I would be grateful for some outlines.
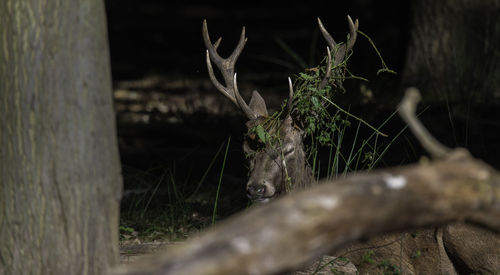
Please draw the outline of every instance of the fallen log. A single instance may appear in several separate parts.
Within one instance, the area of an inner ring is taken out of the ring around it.
[[[339,249],[350,243],[386,233],[432,226],[439,226],[452,222],[461,221],[480,225],[495,231],[500,232],[500,174],[482,161],[474,159],[464,150],[458,149],[451,152],[445,159],[398,168],[386,169],[352,175],[333,183],[325,182],[314,188],[288,196],[263,206],[253,208],[226,221],[182,246],[170,249],[145,261],[140,261],[117,272],[121,274],[270,274],[296,269],[319,256]]]

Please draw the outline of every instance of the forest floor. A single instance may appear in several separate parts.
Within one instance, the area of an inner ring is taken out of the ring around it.
[[[122,242],[120,245],[120,262],[123,264],[127,264],[131,263],[135,261],[142,256],[152,254],[164,250],[177,245],[182,244],[182,242],[170,242],[149,242],[148,243]]]
[[[124,248],[132,245],[134,252],[143,243],[146,250],[161,243],[183,240],[189,236],[246,207],[248,203],[244,190],[246,174],[245,160],[241,150],[241,142],[245,128],[245,121],[230,101],[211,89],[211,84],[207,77],[201,80],[191,79],[185,81],[180,78],[167,79],[154,76],[135,81],[123,81],[115,84],[114,94],[124,187],[121,211],[120,238]]]

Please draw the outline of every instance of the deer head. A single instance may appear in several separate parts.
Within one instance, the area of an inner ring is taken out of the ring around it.
[[[306,187],[313,183],[313,175],[308,164],[303,142],[304,132],[292,118],[293,108],[293,89],[291,81],[288,77],[289,89],[289,96],[287,104],[287,114],[280,120],[270,120],[265,102],[261,95],[255,89],[248,105],[240,95],[237,84],[237,75],[235,71],[235,64],[244,47],[247,40],[245,36],[245,28],[243,27],[238,44],[232,53],[228,58],[223,58],[216,52],[221,41],[220,37],[213,45],[210,39],[206,20],[204,20],[202,33],[206,49],[206,61],[210,79],[216,88],[236,105],[248,118],[247,126],[249,131],[245,138],[243,149],[249,161],[250,169],[250,175],[246,188],[248,197],[254,201],[265,202],[292,190]],[[347,42],[339,46],[324,27],[320,19],[318,18],[319,28],[328,45],[327,50],[327,69],[324,77],[317,88],[323,89],[329,80],[332,68],[344,60],[346,54],[353,46],[356,40],[358,25],[358,20],[353,23],[352,19],[348,16],[350,35]],[[224,84],[220,83],[215,76],[212,66],[212,62],[218,67],[224,80]],[[331,55],[330,49],[336,49],[333,61]]]

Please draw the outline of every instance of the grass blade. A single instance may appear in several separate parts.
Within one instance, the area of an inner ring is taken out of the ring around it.
[[[217,189],[215,202],[212,217],[212,225],[216,224],[215,223],[215,220],[218,202],[219,195],[225,166],[226,161],[229,147],[231,139],[231,135],[228,139],[225,151],[223,162],[219,178],[218,186]]]

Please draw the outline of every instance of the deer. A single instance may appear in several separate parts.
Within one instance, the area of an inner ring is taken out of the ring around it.
[[[291,79],[288,77],[289,91],[286,116],[279,124],[267,129],[271,135],[276,135],[281,142],[273,144],[264,144],[256,139],[255,135],[247,135],[244,141],[243,147],[245,154],[249,156],[250,176],[246,188],[248,197],[254,202],[267,202],[271,199],[276,198],[292,190],[303,189],[311,185],[314,180],[313,175],[304,150],[304,132],[292,118],[294,93]],[[266,103],[258,91],[254,90],[248,105],[240,94],[237,85],[237,74],[235,70],[235,64],[243,49],[247,40],[244,26],[241,32],[239,41],[236,47],[229,57],[223,58],[216,52],[221,41],[220,37],[213,45],[210,39],[206,19],[203,23],[203,38],[206,48],[206,62],[210,79],[215,87],[241,110],[249,120],[246,124],[248,129],[264,124],[269,115],[267,110]],[[350,37],[347,43],[339,46],[325,28],[318,17],[318,22],[321,33],[328,43],[327,52],[327,66],[326,73],[318,88],[322,89],[328,83],[332,68],[336,67],[343,60],[345,55],[352,47],[356,41],[358,25],[358,19],[354,23],[348,15],[348,20],[350,31]],[[217,66],[224,80],[224,84],[220,83],[215,76],[212,66],[212,62]],[[331,49],[337,48],[335,57],[332,62]]]
[[[242,97],[238,89],[235,65],[247,41],[243,26],[237,45],[228,58],[222,58],[217,51],[222,39],[217,39],[215,43],[211,43],[206,20],[203,20],[202,35],[206,50],[206,63],[209,77],[215,88],[237,106],[248,119],[246,126],[250,130],[259,125],[278,138],[279,142],[264,142],[249,131],[243,142],[243,150],[249,161],[249,176],[246,186],[247,195],[250,200],[259,203],[265,203],[291,192],[307,188],[316,183],[304,149],[304,131],[300,123],[293,118],[294,106],[293,102],[294,90],[291,79],[288,78],[288,97],[286,107],[286,115],[277,124],[265,125],[269,116],[265,101],[258,91],[254,90],[248,105]],[[494,234],[474,227],[458,224],[442,228],[421,230],[416,237],[410,232],[393,234],[376,238],[366,243],[352,246],[339,253],[348,257],[358,270],[359,274],[378,274],[384,271],[398,271],[404,274],[459,274],[475,272],[488,273],[500,272],[500,239]],[[345,43],[337,44],[318,17],[318,27],[327,44],[327,62],[325,74],[317,88],[322,90],[331,80],[332,72],[345,58],[356,42],[359,25],[358,19],[354,20],[347,16],[349,31],[348,39]],[[393,263],[391,265],[381,267],[390,269],[382,270],[380,265],[366,265],[367,251],[374,250],[374,254],[368,255],[375,261]],[[212,63],[216,65],[222,76],[224,84],[220,82],[215,75]]]

